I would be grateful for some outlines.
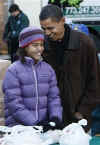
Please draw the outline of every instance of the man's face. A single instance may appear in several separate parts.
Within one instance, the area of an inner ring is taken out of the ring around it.
[[[61,40],[63,38],[64,34],[64,23],[65,21],[63,17],[59,22],[58,22],[54,20],[53,20],[50,18],[48,18],[48,19],[40,21],[41,28],[44,30],[45,35],[47,35],[51,40],[56,41],[57,40]]]

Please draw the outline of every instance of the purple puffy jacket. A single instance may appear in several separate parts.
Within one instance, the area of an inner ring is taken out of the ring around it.
[[[34,66],[34,60],[28,57],[26,57],[26,62],[27,63],[23,64],[19,61],[14,62],[8,69],[5,76],[3,83],[3,91],[5,95],[4,97],[5,109],[5,113],[6,125],[8,126],[12,126],[20,124],[29,126],[34,125],[35,125],[39,122],[44,120],[48,120],[52,118],[53,117],[58,117],[62,122],[62,108],[60,99],[59,94],[59,90],[57,86],[57,83],[55,73],[51,66],[45,62],[41,60],[36,64]]]

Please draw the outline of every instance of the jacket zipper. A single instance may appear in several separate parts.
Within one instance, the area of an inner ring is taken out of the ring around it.
[[[38,86],[36,73],[35,69],[32,63],[32,68],[34,76],[35,81],[35,85],[36,95],[36,121],[38,121],[38,116],[39,118],[38,111],[38,105],[39,99],[38,90]]]

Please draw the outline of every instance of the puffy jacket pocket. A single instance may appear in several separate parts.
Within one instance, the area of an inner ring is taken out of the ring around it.
[[[49,80],[49,75],[47,74],[40,74],[38,78],[38,81],[43,83],[47,83]]]

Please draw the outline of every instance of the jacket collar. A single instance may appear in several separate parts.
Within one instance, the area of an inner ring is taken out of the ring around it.
[[[26,56],[25,58],[26,64],[29,64],[37,65],[41,63],[42,60],[43,62],[43,58],[41,57],[39,61],[38,60],[37,64],[35,64],[35,62],[33,58],[29,57]]]
[[[70,50],[75,50],[79,49],[79,41],[80,43],[79,38],[79,32],[75,31],[77,30],[72,30],[66,23],[65,26],[65,32],[63,40],[65,44],[67,41],[68,44],[67,49]],[[66,37],[67,34],[69,38]]]

